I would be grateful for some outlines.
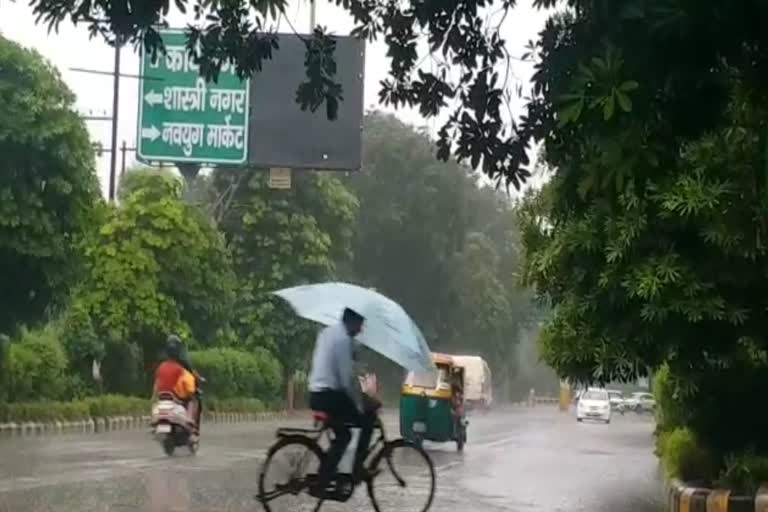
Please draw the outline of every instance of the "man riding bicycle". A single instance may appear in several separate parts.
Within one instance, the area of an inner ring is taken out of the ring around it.
[[[312,410],[325,413],[328,417],[328,425],[333,431],[334,437],[329,450],[320,467],[317,484],[313,490],[315,494],[325,494],[345,451],[351,440],[351,434],[347,424],[355,425],[361,429],[354,460],[353,479],[357,481],[364,480],[369,477],[364,468],[364,464],[376,419],[375,412],[380,405],[377,401],[362,394],[359,382],[354,372],[354,337],[360,333],[365,319],[353,310],[346,308],[343,313],[342,320],[339,324],[327,327],[320,332],[316,340],[309,379],[310,403]]]

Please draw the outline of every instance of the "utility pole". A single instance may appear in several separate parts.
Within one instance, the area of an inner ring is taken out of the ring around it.
[[[126,154],[128,150],[127,144],[125,140],[123,140],[121,150],[122,153],[121,158],[122,156],[121,168],[120,179],[121,177],[121,180],[125,173],[126,169]]]
[[[116,35],[115,42],[114,68],[113,87],[112,124],[111,144],[109,190],[109,200],[113,202],[115,198],[116,180],[117,148],[118,124],[119,102],[120,66],[122,43],[121,36]]]

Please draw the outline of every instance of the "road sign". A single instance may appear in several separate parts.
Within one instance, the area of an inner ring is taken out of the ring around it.
[[[247,161],[249,98],[249,80],[241,81],[237,76],[234,68],[227,63],[223,66],[217,83],[207,81],[199,75],[199,68],[186,52],[186,37],[182,31],[164,29],[161,33],[167,53],[158,55],[157,61],[153,63],[149,54],[142,52],[141,59],[137,145],[137,157],[144,162],[166,161],[207,164],[239,164]]]
[[[291,189],[291,168],[271,168],[269,174],[268,187],[274,189]]]
[[[265,62],[261,71],[254,73],[250,88],[250,133],[248,157],[250,165],[263,168],[284,167],[293,169],[343,171],[356,171],[360,169],[362,157],[362,125],[364,110],[363,96],[365,49],[365,40],[347,36],[334,36],[336,47],[334,54],[337,71],[335,78],[341,85],[343,100],[340,104],[337,119],[329,122],[324,105],[315,112],[302,111],[296,101],[296,88],[306,79],[304,62],[306,47],[301,38],[292,33],[280,33],[279,38],[279,50],[273,52],[272,60]]]

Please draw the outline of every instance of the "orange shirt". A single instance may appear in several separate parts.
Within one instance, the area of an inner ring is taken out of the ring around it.
[[[177,397],[184,400],[190,398],[195,391],[195,377],[177,362],[171,360],[167,360],[160,364],[155,373],[155,388],[158,393],[172,393]]]

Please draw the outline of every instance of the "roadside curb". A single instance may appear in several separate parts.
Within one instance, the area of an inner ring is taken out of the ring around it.
[[[768,512],[768,484],[762,486],[754,496],[732,494],[730,490],[704,488],[685,485],[678,481],[674,481],[669,484],[668,501],[670,512]]]
[[[119,416],[95,418],[73,421],[33,422],[18,422],[0,423],[0,438],[15,437],[24,437],[76,433],[98,433],[112,431],[140,430],[149,428],[150,416]],[[260,413],[230,413],[208,412],[204,413],[204,423],[215,424],[253,423],[289,417],[295,415],[298,411],[272,411]]]

